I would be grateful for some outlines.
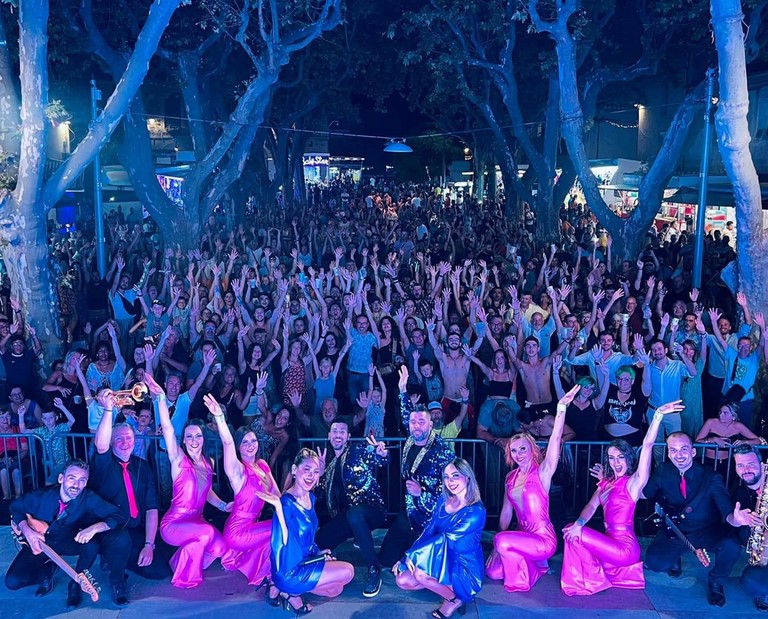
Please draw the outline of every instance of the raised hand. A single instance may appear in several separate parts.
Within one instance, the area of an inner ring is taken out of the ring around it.
[[[671,401],[660,406],[655,410],[656,414],[665,415],[669,414],[678,413],[685,409],[685,407],[682,403],[682,400]]]
[[[294,408],[300,408],[302,403],[302,394],[297,390],[292,390],[287,394],[289,402]]]
[[[382,457],[386,457],[387,453],[387,448],[384,442],[375,440],[377,439],[372,435],[368,435],[366,438],[367,445],[373,448],[378,456]]]
[[[149,392],[150,396],[156,397],[160,395],[164,394],[164,390],[155,380],[149,373],[145,373],[144,380]]]
[[[602,359],[602,350],[599,345],[600,344],[595,344],[591,350],[591,353],[595,361]]]
[[[266,387],[268,383],[269,376],[267,372],[263,371],[264,372],[259,372],[256,376],[256,392],[263,392]]]
[[[370,403],[370,399],[368,396],[367,392],[363,391],[359,395],[356,401],[358,406],[363,409],[367,409],[367,408]]]
[[[764,333],[765,330],[765,318],[763,313],[761,312],[755,312],[753,315],[753,319],[754,321],[760,328]]]
[[[203,401],[209,412],[215,417],[225,417],[225,413],[218,401],[210,394],[206,394],[203,398]]]
[[[577,394],[582,387],[578,384],[573,387],[560,398],[557,405],[557,415],[565,414],[566,409],[570,405]]]
[[[409,375],[409,371],[407,365],[403,364],[399,370],[399,374],[398,387],[400,392],[404,392],[406,391]]]

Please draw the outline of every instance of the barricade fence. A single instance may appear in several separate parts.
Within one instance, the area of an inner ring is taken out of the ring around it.
[[[46,441],[36,434],[0,434],[0,485],[4,498],[10,498],[55,482],[66,461],[74,457],[90,462],[93,435],[61,433]],[[590,473],[591,466],[602,461],[609,442],[568,442],[563,447],[558,468],[553,478],[550,495],[550,514],[556,526],[575,518],[594,492],[597,483]],[[504,482],[509,469],[504,460],[504,453],[501,448],[478,439],[452,439],[450,443],[457,456],[467,460],[474,469],[487,511],[490,527],[494,527],[502,507],[505,488]],[[390,516],[404,510],[404,482],[399,471],[405,437],[382,438],[388,448],[388,462],[379,472],[379,481]],[[136,436],[137,445],[146,440],[145,459],[152,464],[156,477],[162,510],[170,505],[172,486],[168,457],[161,443],[161,436]],[[728,488],[737,481],[731,455],[732,448],[706,444],[696,444],[696,459],[716,469],[723,477]],[[206,451],[214,470],[214,490],[229,501],[231,492],[224,473],[221,443],[208,437]],[[314,449],[329,447],[326,439],[300,439],[301,446]],[[654,467],[665,457],[664,444],[659,442],[655,450]],[[642,520],[653,511],[653,505],[638,508],[637,519]],[[764,460],[768,454],[768,446],[757,446]],[[547,444],[540,443],[543,451]],[[357,442],[365,439],[350,439]]]

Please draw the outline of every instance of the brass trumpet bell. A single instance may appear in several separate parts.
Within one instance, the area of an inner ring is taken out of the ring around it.
[[[144,400],[148,393],[148,388],[144,382],[138,382],[130,389],[113,391],[114,403],[119,406],[130,406],[137,402]]]

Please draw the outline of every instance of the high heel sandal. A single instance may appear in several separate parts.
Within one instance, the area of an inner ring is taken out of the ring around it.
[[[314,609],[306,603],[301,596],[289,596],[285,594],[281,594],[282,603],[285,610],[292,612],[297,616],[305,615],[311,612]],[[302,604],[301,606],[297,608],[293,606],[290,602],[291,599],[297,597],[298,597]]]
[[[263,587],[265,587],[265,600],[266,604],[272,607],[277,607],[281,605],[280,593],[278,591],[278,595],[271,597],[270,593],[273,588],[276,590],[276,587],[265,577],[263,581],[257,586],[256,591],[257,591]]]
[[[447,619],[454,616],[457,612],[460,616],[464,616],[466,611],[466,604],[462,602],[459,606],[455,607],[452,613],[448,615],[443,614],[439,608],[432,612],[432,616],[435,619]],[[454,598],[449,600],[444,600],[450,603],[454,603],[458,600],[455,596]]]

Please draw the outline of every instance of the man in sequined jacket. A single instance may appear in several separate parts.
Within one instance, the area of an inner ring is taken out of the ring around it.
[[[328,437],[332,450],[332,459],[327,464],[319,485],[320,499],[327,508],[330,519],[321,526],[316,535],[316,544],[323,549],[333,549],[352,536],[368,566],[368,578],[363,590],[364,597],[373,597],[379,592],[381,585],[380,565],[373,543],[372,530],[383,526],[386,518],[386,509],[377,477],[378,469],[387,462],[387,448],[383,442],[378,442],[371,436],[364,442],[349,443],[349,428],[346,421],[336,420],[331,425]]]
[[[405,512],[401,512],[392,523],[383,541],[379,555],[381,564],[390,567],[402,558],[405,552],[419,536],[431,518],[441,492],[443,468],[456,456],[450,447],[434,432],[430,413],[425,409],[414,409],[406,392],[407,370],[404,380],[401,372],[400,408],[402,421],[410,433],[403,447],[401,466],[401,476],[405,483]]]

